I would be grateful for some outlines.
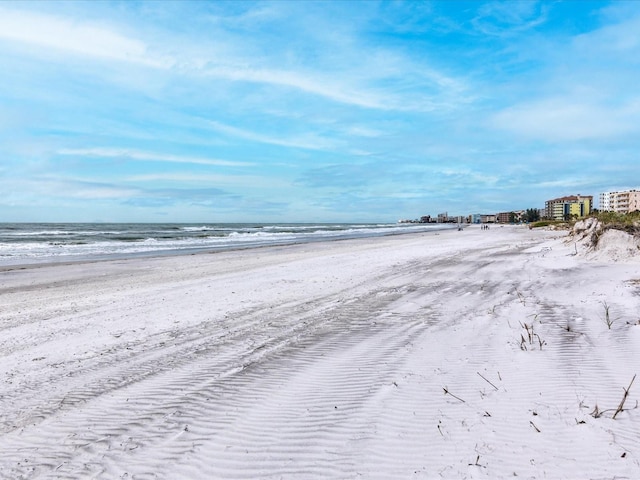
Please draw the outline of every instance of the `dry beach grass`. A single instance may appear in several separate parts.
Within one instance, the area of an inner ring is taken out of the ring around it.
[[[565,233],[514,227],[481,229],[469,226],[466,230],[174,257],[8,269],[0,273],[0,383],[0,478],[507,478],[637,478],[640,471],[640,386],[630,383],[640,368],[640,276],[638,258],[630,255],[615,262],[593,255]]]

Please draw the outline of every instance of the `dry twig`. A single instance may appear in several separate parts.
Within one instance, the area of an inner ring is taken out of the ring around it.
[[[484,380],[488,383],[497,391],[498,389],[498,387],[496,386],[490,381],[481,374],[478,372],[476,373]]]
[[[445,387],[443,387],[444,393],[450,395],[456,399],[463,403],[466,403],[465,400],[464,400],[448,391],[449,390]]]
[[[630,389],[636,377],[635,373],[629,385],[625,390],[624,388],[624,395],[612,418],[615,419],[618,413],[622,412],[623,410],[624,404],[629,394]]]

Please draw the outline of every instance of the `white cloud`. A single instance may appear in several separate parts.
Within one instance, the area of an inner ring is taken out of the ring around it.
[[[527,1],[503,2],[493,2],[484,4],[480,7],[478,15],[471,21],[475,28],[485,35],[500,36],[507,35],[532,29],[544,23],[547,19],[547,6],[535,1],[531,0]]]
[[[421,199],[427,197],[426,193],[423,191],[419,192],[399,192],[389,193],[385,192],[380,194],[380,196],[384,196],[385,198],[406,199]]]
[[[140,190],[133,187],[126,187],[97,182],[94,178],[64,177],[56,175],[44,175],[26,179],[19,179],[12,181],[8,188],[3,188],[4,191],[15,196],[24,196],[24,192],[28,192],[25,196],[38,200],[54,198],[99,199],[120,199],[141,194]]]
[[[390,58],[388,53],[371,47],[371,56],[354,64],[334,64],[334,72],[317,69],[308,70],[302,69],[294,70],[263,65],[270,55],[256,56],[255,52],[248,56],[242,54],[242,44],[237,44],[238,40],[221,34],[214,44],[197,45],[172,36],[166,31],[152,39],[144,40],[125,35],[112,26],[47,14],[0,8],[0,39],[36,46],[40,55],[50,49],[106,61],[126,62],[157,69],[171,71],[179,75],[215,78],[236,82],[245,82],[289,88],[340,103],[370,109],[397,111],[431,111],[448,105],[447,91],[458,97],[463,87],[457,80],[404,57]],[[407,86],[403,83],[412,75],[418,84],[410,87],[417,88],[424,84],[435,86],[430,95],[412,96],[410,102],[404,94],[394,93],[388,85],[395,85],[401,90]],[[379,90],[373,87],[379,79],[388,86]],[[176,52],[174,43],[180,45],[180,51]],[[352,48],[364,49],[368,47],[360,46]]]
[[[454,178],[457,181],[466,185],[470,184],[474,184],[478,186],[496,185],[501,179],[498,175],[481,173],[467,168],[446,167],[438,170],[438,173],[446,177]]]
[[[310,134],[305,135],[292,138],[280,138],[262,134],[247,130],[223,124],[219,122],[211,120],[206,120],[207,124],[217,131],[226,135],[256,142],[288,147],[299,148],[313,150],[330,150],[338,146],[336,141]]]
[[[588,99],[578,100],[562,97],[557,97],[529,103],[523,103],[503,110],[494,115],[490,122],[494,127],[512,132],[520,136],[549,141],[569,141],[616,138],[639,131],[639,112],[636,101],[626,106],[607,105],[590,103]]]
[[[346,133],[349,135],[362,137],[373,138],[383,136],[385,132],[378,130],[362,126],[351,126],[346,129]]]
[[[180,60],[171,55],[160,56],[150,52],[150,48],[145,42],[124,35],[104,26],[51,15],[0,8],[0,39],[24,43],[47,49],[53,49],[100,59],[134,63],[153,68],[168,69],[174,67],[182,74],[195,74],[235,81],[261,83],[293,88],[301,91],[330,99],[334,101],[368,108],[387,109],[391,106],[382,98],[357,88],[350,88],[325,78],[318,78],[317,73],[303,73],[278,69],[258,68],[251,66],[253,61],[234,58],[203,58],[202,53],[195,53],[199,48],[186,48],[181,52]]]
[[[247,167],[255,165],[254,163],[195,157],[162,154],[128,149],[106,148],[91,148],[87,149],[63,149],[56,152],[61,155],[113,158],[124,158],[133,160],[193,164],[217,166]]]
[[[97,186],[91,187],[88,186],[84,187],[77,187],[74,189],[65,189],[63,196],[72,198],[89,199],[121,199],[141,194],[140,192],[134,189],[104,186]]]
[[[634,14],[625,18],[619,19],[614,23],[606,25],[596,30],[577,36],[574,40],[574,46],[578,51],[587,55],[592,56],[596,53],[600,55],[616,55],[620,54],[625,55],[628,61],[636,63],[638,62],[637,54],[640,49],[640,17],[635,11]]]
[[[106,59],[138,63],[153,67],[166,68],[173,63],[171,59],[165,59],[149,55],[147,47],[143,42],[125,36],[103,26],[75,21],[61,17],[30,12],[0,9],[0,38],[7,40],[89,56]]]
[[[532,183],[530,187],[543,188],[552,188],[565,189],[571,187],[582,187],[589,186],[593,183],[593,179],[581,177],[579,178],[564,177],[560,179]]]
[[[301,73],[292,71],[234,66],[234,67],[221,65],[209,67],[204,71],[205,75],[237,81],[242,81],[267,84],[288,87],[319,96],[341,103],[367,108],[388,110],[399,109],[399,105],[393,105],[382,95],[377,95],[371,92],[367,92],[363,89],[349,86],[329,79],[324,75],[320,75],[316,73]]]
[[[178,173],[152,173],[150,174],[133,175],[123,178],[124,181],[131,182],[161,182],[166,181],[183,183],[190,183],[214,185],[218,186],[223,185],[229,187],[233,186],[240,187],[249,187],[254,188],[258,187],[277,188],[281,188],[290,187],[291,185],[281,178],[271,176],[245,175],[198,174]]]

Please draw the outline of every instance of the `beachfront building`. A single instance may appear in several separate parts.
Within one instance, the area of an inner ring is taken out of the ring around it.
[[[482,214],[481,217],[481,223],[485,224],[486,223],[496,223],[496,215],[494,214]]]
[[[582,218],[591,214],[593,207],[593,196],[583,196],[579,195],[567,196],[545,201],[545,217],[554,220],[567,220],[571,218]]]
[[[630,190],[599,193],[599,200],[600,210],[621,213],[625,214],[636,211],[640,211],[640,191],[634,189]]]
[[[504,224],[509,223],[513,220],[514,216],[513,217],[513,212],[501,212],[496,215],[497,218],[497,222],[500,223]]]
[[[520,210],[512,212],[515,214],[515,221],[519,223],[522,222],[524,222],[526,219],[526,210]]]
[[[617,192],[605,192],[599,194],[599,211],[613,211],[612,204],[613,204],[612,200],[614,196]]]
[[[469,216],[467,222],[473,224],[477,224],[481,223],[481,219],[482,215],[480,214],[472,214],[470,215]]]
[[[517,223],[522,222],[525,214],[525,210],[518,210],[520,211],[501,212],[496,215],[496,219],[497,223],[505,224],[508,223]]]

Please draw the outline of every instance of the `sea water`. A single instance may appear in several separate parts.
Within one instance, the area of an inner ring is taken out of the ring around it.
[[[454,227],[444,224],[284,224],[139,224],[73,223],[0,223],[0,266],[94,259],[125,258],[130,256],[155,255],[250,248],[272,245],[283,245],[318,241],[380,236],[429,231]]]

